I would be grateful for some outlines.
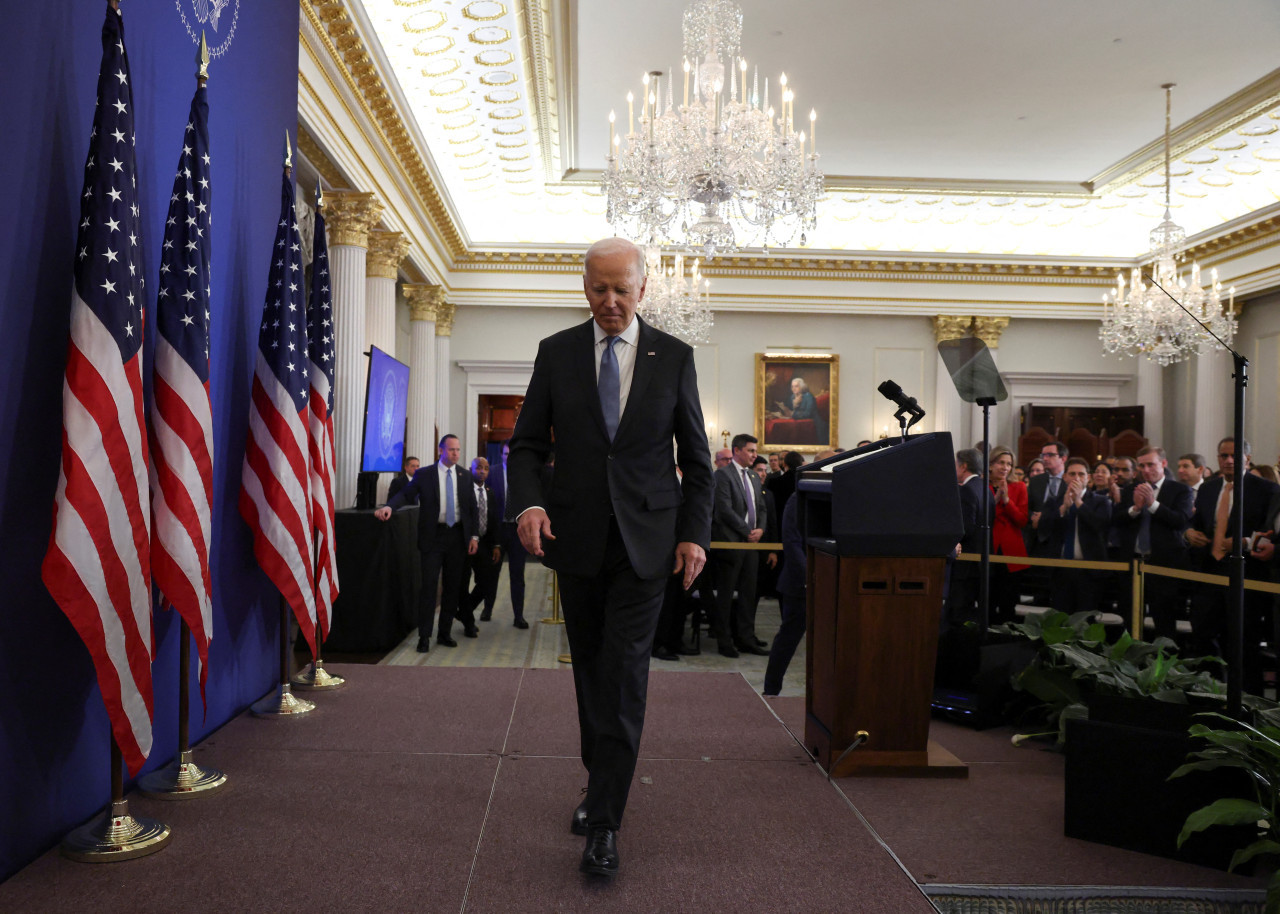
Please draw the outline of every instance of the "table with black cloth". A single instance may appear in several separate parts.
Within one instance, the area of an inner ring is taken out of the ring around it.
[[[395,510],[388,522],[379,521],[372,510],[338,510],[335,517],[336,548],[340,593],[333,608],[333,621],[325,649],[325,653],[385,652],[397,646],[415,626],[420,587],[420,554],[417,547],[419,507],[410,506]]]

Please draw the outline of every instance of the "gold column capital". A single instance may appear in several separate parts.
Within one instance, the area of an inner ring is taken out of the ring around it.
[[[451,336],[456,310],[456,304],[445,301],[442,290],[436,309],[436,319],[435,332],[437,337],[446,337]]]
[[[973,328],[974,336],[983,341],[989,348],[994,349],[998,348],[1000,336],[1010,321],[1009,317],[979,317],[973,319],[974,326]]]
[[[949,340],[964,338],[969,330],[974,319],[970,316],[937,315],[933,319],[933,326],[936,342],[940,343]]]
[[[401,286],[409,305],[411,320],[416,321],[436,321],[439,307],[444,301],[444,287],[427,283],[414,284],[406,283]]]
[[[371,230],[368,233],[368,246],[366,254],[366,275],[370,277],[397,279],[399,274],[399,266],[407,254],[411,244],[402,232]]]
[[[329,191],[325,197],[324,217],[330,245],[346,245],[367,248],[369,232],[382,216],[384,208],[372,193],[349,190]]]

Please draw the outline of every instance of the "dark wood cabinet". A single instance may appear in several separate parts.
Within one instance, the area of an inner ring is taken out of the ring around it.
[[[1020,434],[1017,447],[1019,464],[1023,465],[1038,456],[1044,445],[1053,440],[1060,440],[1066,444],[1072,456],[1083,456],[1092,462],[1114,456],[1135,456],[1148,442],[1144,435],[1144,406],[1098,407],[1047,406],[1027,404],[1020,409]]]

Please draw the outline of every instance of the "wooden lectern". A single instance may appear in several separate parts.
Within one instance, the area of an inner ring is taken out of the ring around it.
[[[884,441],[807,466],[797,482],[799,518],[809,557],[805,745],[832,776],[894,776],[967,777],[968,767],[928,738],[946,558],[963,532],[951,437],[945,432]]]

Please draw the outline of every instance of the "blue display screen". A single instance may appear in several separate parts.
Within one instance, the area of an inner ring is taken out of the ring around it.
[[[365,418],[361,470],[365,472],[399,472],[403,461],[407,394],[410,370],[408,366],[375,347],[371,347],[365,410]]]

